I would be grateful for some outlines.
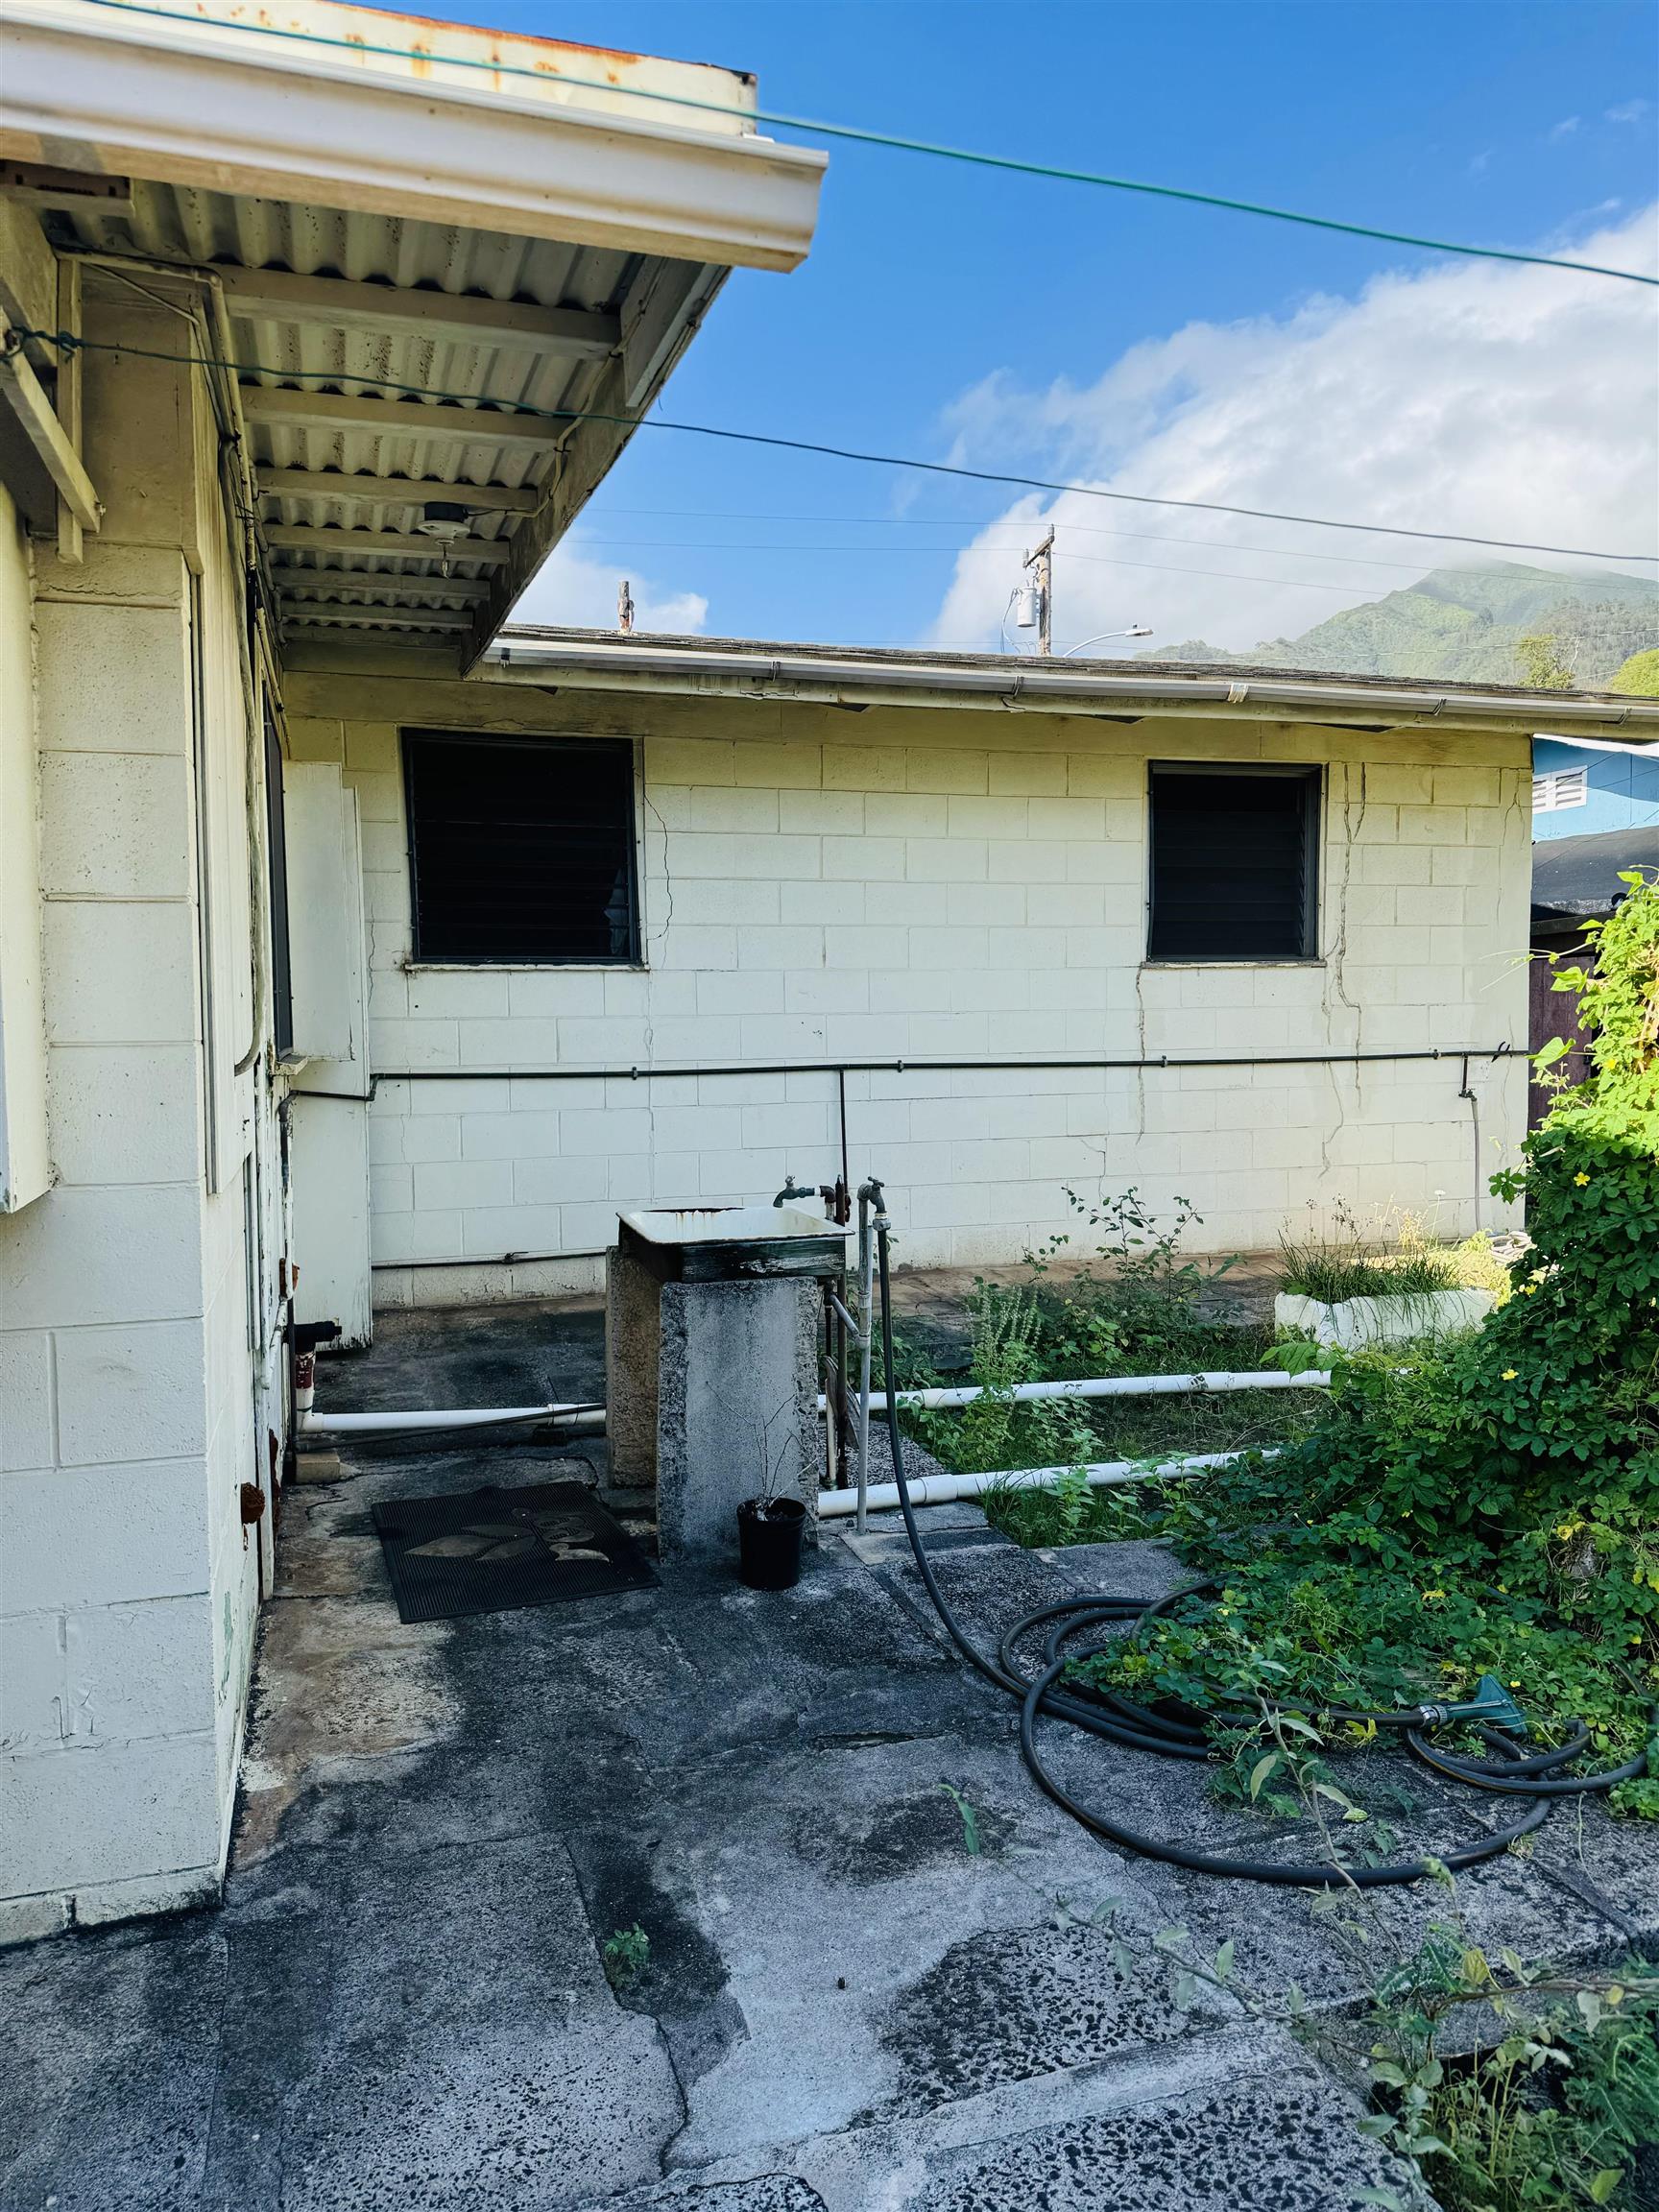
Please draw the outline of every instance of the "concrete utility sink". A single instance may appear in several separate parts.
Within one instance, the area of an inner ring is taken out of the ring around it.
[[[660,1281],[737,1281],[778,1275],[838,1275],[844,1267],[847,1233],[819,1215],[794,1209],[766,1206],[742,1206],[722,1208],[639,1209],[619,1214],[618,1247]]]
[[[619,1220],[651,1243],[669,1244],[785,1237],[821,1236],[834,1233],[823,1216],[786,1208],[745,1206],[686,1209],[642,1209],[622,1214]]]
[[[655,1502],[661,1554],[733,1555],[738,1502],[762,1494],[796,1496],[806,1507],[814,1534],[823,1444],[817,1403],[826,1280],[839,1287],[845,1276],[847,1234],[819,1215],[788,1208],[752,1205],[725,1208],[642,1209],[622,1213],[608,1267],[607,1371],[608,1494],[617,1503]]]

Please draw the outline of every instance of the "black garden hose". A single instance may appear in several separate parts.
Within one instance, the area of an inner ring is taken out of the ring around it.
[[[940,1621],[961,1654],[979,1674],[1021,1703],[1021,1753],[1038,1787],[1091,1832],[1123,1851],[1211,1875],[1290,1887],[1383,1887],[1462,1870],[1500,1855],[1545,1821],[1554,1797],[1601,1791],[1647,1770],[1645,1755],[1599,1774],[1574,1778],[1558,1770],[1584,1752],[1589,1729],[1577,1720],[1562,1745],[1527,1756],[1511,1736],[1484,1725],[1477,1729],[1492,1759],[1465,1758],[1439,1749],[1431,1739],[1436,1718],[1425,1708],[1372,1712],[1331,1710],[1327,1718],[1397,1730],[1416,1756],[1434,1770],[1474,1788],[1530,1799],[1520,1818],[1443,1854],[1352,1867],[1328,1862],[1280,1863],[1205,1852],[1145,1835],[1076,1800],[1045,1763],[1037,1741],[1040,1719],[1056,1719],[1128,1748],[1195,1762],[1212,1756],[1202,1715],[1184,1718],[1152,1711],[1107,1690],[1083,1698],[1059,1686],[1074,1662],[1114,1647],[1110,1643],[1071,1641],[1100,1623],[1146,1623],[1185,1598],[1215,1587],[1202,1580],[1152,1600],[1104,1594],[1054,1603],[1023,1617],[1001,1638],[995,1660],[972,1644],[940,1588],[919,1529],[905,1476],[896,1391],[887,1222],[880,1216],[876,1223],[888,1431],[901,1512],[921,1579]],[[1022,1671],[1015,1652],[1025,1636],[1046,1627],[1042,1669],[1035,1676]]]

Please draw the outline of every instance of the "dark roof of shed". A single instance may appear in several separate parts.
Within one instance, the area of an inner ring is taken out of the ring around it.
[[[1541,840],[1533,846],[1532,912],[1534,922],[1589,918],[1608,914],[1629,889],[1620,878],[1622,872],[1639,868],[1659,871],[1659,825]]]

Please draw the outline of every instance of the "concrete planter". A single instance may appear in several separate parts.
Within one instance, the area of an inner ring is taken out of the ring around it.
[[[1299,1294],[1280,1293],[1275,1299],[1274,1318],[1280,1328],[1310,1332],[1317,1343],[1346,1349],[1458,1334],[1479,1327],[1496,1306],[1491,1291],[1459,1288],[1380,1297],[1362,1297],[1330,1305]]]

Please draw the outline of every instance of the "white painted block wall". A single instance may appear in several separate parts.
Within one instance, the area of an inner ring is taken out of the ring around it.
[[[223,1863],[258,1590],[258,1551],[243,1543],[238,1489],[257,1474],[243,1188],[260,1108],[232,1063],[249,1040],[249,917],[243,775],[247,752],[219,515],[202,512],[204,397],[174,368],[88,355],[85,453],[108,512],[78,567],[36,546],[32,637],[9,621],[0,651],[34,650],[41,827],[36,902],[42,939],[51,1189],[0,1222],[0,1940],[194,1902],[214,1893]],[[126,312],[93,327],[162,350],[176,350],[176,322]],[[203,978],[211,966],[221,979],[213,1023],[204,1025]],[[206,1115],[215,1099],[222,1137],[210,1184]]]
[[[371,939],[373,1238],[379,1303],[516,1295],[591,1283],[609,1239],[619,1206],[769,1200],[788,1172],[816,1185],[839,1166],[835,1079],[825,1071],[541,1080],[529,1070],[972,1056],[1282,1054],[1511,1044],[1513,1062],[1470,1064],[1481,1126],[1480,1183],[1523,1132],[1529,831],[1527,740],[1438,729],[1381,736],[1240,720],[1116,724],[1072,717],[874,707],[862,715],[787,703],[629,697],[345,673],[291,675],[292,741],[305,757],[340,760],[362,806]],[[1460,1060],[1359,1068],[882,1072],[847,1077],[850,1168],[883,1173],[912,1263],[994,1263],[1070,1222],[1063,1190],[1137,1187],[1161,1209],[1187,1195],[1206,1217],[1197,1246],[1256,1250],[1335,1205],[1415,1210],[1450,1232],[1475,1225],[1477,1168]],[[643,969],[465,969],[413,966],[398,725],[632,736],[642,760]],[[1325,767],[1320,962],[1310,966],[1144,964],[1145,774],[1149,759],[1288,760]],[[1508,1218],[1487,1195],[1482,1224]]]

